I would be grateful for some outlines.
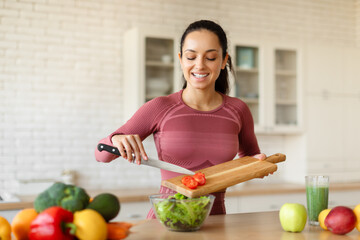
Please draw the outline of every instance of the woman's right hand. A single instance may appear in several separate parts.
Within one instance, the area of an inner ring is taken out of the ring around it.
[[[119,151],[122,157],[126,159],[130,162],[133,162],[134,159],[133,154],[135,155],[135,159],[138,166],[141,162],[141,156],[144,160],[148,160],[148,158],[139,135],[115,135],[113,136],[112,136],[111,140],[113,144]]]

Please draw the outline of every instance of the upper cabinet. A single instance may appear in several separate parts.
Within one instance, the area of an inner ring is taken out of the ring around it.
[[[259,47],[255,46],[245,45],[239,45],[241,44],[235,46],[235,56],[236,61],[234,65],[235,69],[235,80],[233,83],[234,89],[232,94],[243,100],[249,107],[251,111],[256,125],[259,124],[259,86],[260,77],[259,66]]]
[[[298,90],[297,86],[298,78],[297,65],[298,57],[297,59],[298,51],[291,49],[273,49],[274,53],[275,63],[274,61],[275,69],[274,77],[275,85],[275,125],[290,126],[298,126]]]
[[[242,99],[249,107],[254,119],[256,133],[273,134],[291,134],[300,132],[302,127],[301,96],[302,89],[301,72],[301,51],[298,45],[280,44],[274,44],[270,42],[262,43],[254,41],[246,42],[235,42],[232,48],[232,55],[236,61],[233,64],[235,68],[235,79],[232,80],[232,88],[231,95]]]
[[[177,60],[179,48],[178,41],[179,37],[174,33],[167,29],[141,28],[137,28],[129,30],[124,34],[124,87],[123,91],[125,102],[123,103],[125,120],[131,117],[138,108],[146,102],[156,97],[164,96],[179,90],[181,86],[181,75],[179,61]]]
[[[174,88],[174,67],[175,69],[174,58],[174,40],[166,38],[146,37],[145,38],[145,101],[148,101],[156,97],[170,94]]]

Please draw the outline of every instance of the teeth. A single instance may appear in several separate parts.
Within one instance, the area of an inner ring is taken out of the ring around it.
[[[202,78],[208,76],[208,74],[199,74],[193,73],[194,76],[198,78]]]

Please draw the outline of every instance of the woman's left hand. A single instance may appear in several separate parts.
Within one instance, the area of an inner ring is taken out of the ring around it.
[[[260,160],[265,160],[266,159],[266,155],[263,153],[259,153],[261,154],[257,154],[252,157],[256,158]]]

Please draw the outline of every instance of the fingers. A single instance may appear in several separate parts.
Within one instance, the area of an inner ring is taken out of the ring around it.
[[[115,147],[118,148],[119,151],[121,156],[125,159],[129,158],[127,156],[127,152],[125,151],[125,147],[123,141],[123,137],[125,136],[121,135],[114,135],[111,139],[112,142]]]
[[[145,151],[144,147],[140,138],[139,135],[135,135],[135,139],[140,150],[140,152],[142,156],[142,157],[144,160],[148,160],[148,157]]]
[[[116,135],[112,137],[112,139],[113,145],[118,148],[121,155],[124,158],[131,162],[135,159],[137,164],[141,164],[141,155],[144,160],[147,160],[148,158],[143,146],[141,139],[138,135]]]
[[[260,160],[265,160],[266,159],[266,155],[263,153],[259,153],[261,154],[257,154],[252,157],[256,158]]]
[[[136,162],[139,165],[141,162],[140,147],[139,149],[138,143],[136,139],[137,138],[136,135],[128,135],[125,139],[128,143],[126,146],[126,150],[128,154],[128,159],[129,161],[133,161],[134,159],[132,154],[134,153]],[[127,147],[128,145],[128,149]]]

